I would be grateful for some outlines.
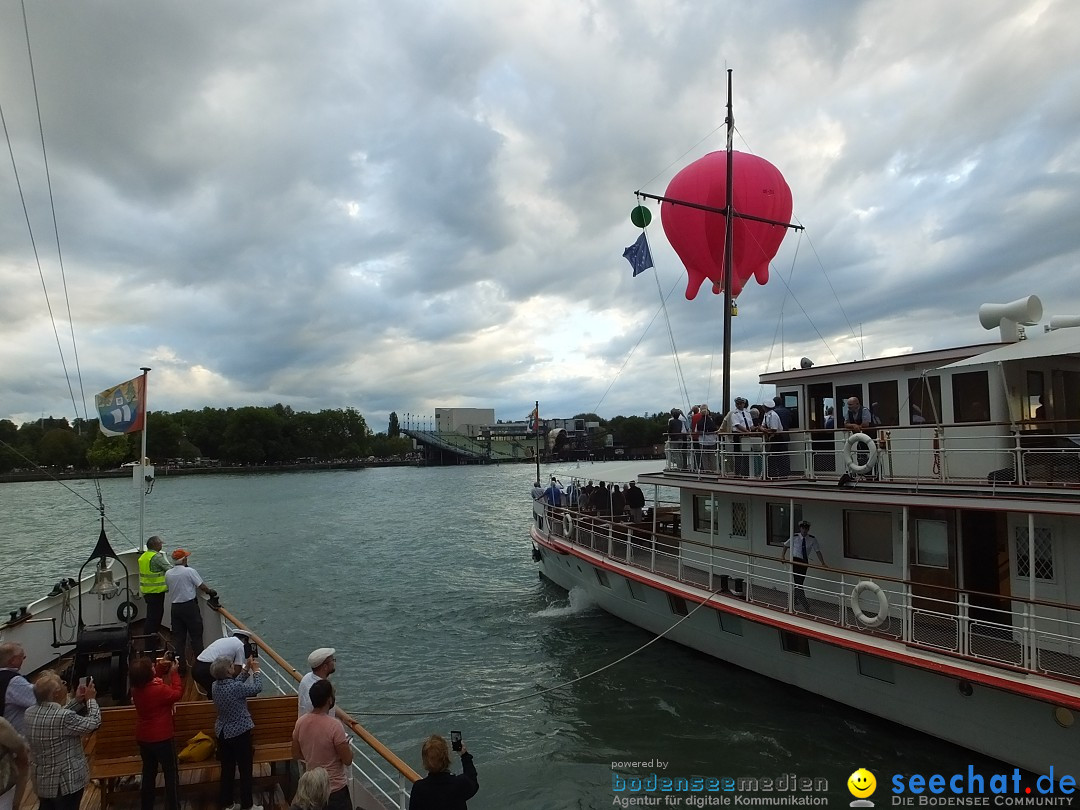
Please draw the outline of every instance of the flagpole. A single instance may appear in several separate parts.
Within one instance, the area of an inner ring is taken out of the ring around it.
[[[151,369],[147,367],[141,367],[142,375],[142,394],[139,406],[142,411],[142,424],[140,457],[139,461],[140,479],[139,537],[139,552],[145,551],[145,497],[146,493],[145,478],[145,467],[147,447],[147,409],[146,411],[148,373]]]
[[[539,431],[539,422],[538,401],[535,401],[534,413],[535,441],[536,473],[536,481],[539,482],[541,480],[540,475],[540,454]]]

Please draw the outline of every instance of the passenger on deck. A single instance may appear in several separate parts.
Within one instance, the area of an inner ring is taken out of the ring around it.
[[[335,648],[318,648],[310,653],[307,659],[309,667],[311,671],[304,675],[298,686],[298,717],[312,711],[313,705],[309,694],[312,687],[316,682],[326,679],[336,671],[336,665]]]
[[[29,748],[27,742],[6,719],[0,717],[0,810],[13,810],[16,797],[22,794],[22,787],[27,777],[29,765]]]
[[[534,501],[542,499],[544,495],[544,489],[540,486],[540,482],[538,480],[534,482],[531,492],[531,495]]]
[[[262,683],[258,659],[254,657],[248,659],[239,677],[234,677],[234,660],[228,656],[220,656],[211,664],[211,673],[214,679],[211,694],[217,709],[215,732],[218,739],[221,768],[221,780],[219,790],[219,801],[222,808],[233,806],[234,785],[239,771],[240,810],[263,810],[262,806],[253,806],[253,760],[252,733],[254,723],[247,705],[247,698],[256,696],[261,691]]]
[[[626,504],[633,522],[638,523],[643,522],[643,512],[645,505],[645,499],[644,494],[636,485],[636,481],[631,481],[628,486],[626,497]]]
[[[825,407],[825,412],[824,429],[829,430],[835,429],[835,422],[834,409],[831,405]]]
[[[610,498],[611,508],[611,512],[614,519],[619,519],[625,514],[625,498],[617,483],[611,485]]]
[[[164,574],[172,567],[162,550],[164,542],[160,536],[154,535],[147,540],[147,549],[137,558],[140,576],[140,589],[146,604],[147,613],[144,624],[144,634],[151,636],[158,633],[164,613],[165,597],[167,586]],[[148,643],[151,649],[160,649],[152,638]]]
[[[872,416],[869,409],[861,406],[860,401],[857,397],[849,397],[846,403],[846,409],[843,414],[844,424],[845,428],[854,432],[862,432],[872,424]]]
[[[810,613],[810,608],[803,587],[807,570],[807,565],[810,551],[815,552],[819,561],[824,567],[825,562],[815,536],[809,533],[810,525],[808,521],[804,520],[799,523],[799,531],[784,543],[784,549],[780,560],[786,561],[790,552],[792,559],[794,586],[794,607]]]
[[[214,679],[211,672],[211,665],[218,658],[222,656],[229,657],[234,663],[234,675],[239,674],[249,656],[251,649],[250,632],[242,629],[235,629],[232,636],[227,637],[216,640],[206,647],[197,657],[192,669],[192,677],[201,688],[205,694],[209,695]]]
[[[20,670],[26,657],[23,646],[16,642],[0,643],[0,705],[3,717],[13,726],[18,733],[24,734],[24,714],[29,707],[36,704],[33,687],[27,679],[20,674]]]
[[[755,432],[755,419],[748,406],[748,400],[743,397],[736,397],[734,401],[735,406],[725,419],[732,436],[732,448],[734,455],[734,470],[736,475],[745,476],[749,475],[749,444],[742,440]]]
[[[776,412],[772,404],[764,403],[765,411],[763,417],[761,429],[768,444],[768,475],[773,476],[786,476],[790,470],[790,461],[786,452],[787,448],[783,424],[780,417]]]
[[[590,503],[590,507],[600,515],[609,514],[611,513],[610,493],[606,484],[604,481],[600,481],[598,486],[594,491]]]
[[[96,730],[101,724],[101,715],[93,682],[79,688],[74,699],[69,700],[67,685],[54,672],[46,672],[34,682],[35,705],[27,709],[25,716],[25,736],[30,746],[33,784],[40,803],[40,810],[78,810],[84,790],[89,781],[89,771],[81,737]]]
[[[142,760],[141,793],[141,810],[153,810],[159,764],[164,776],[166,809],[178,810],[178,765],[174,742],[173,706],[182,697],[182,685],[177,662],[169,658],[161,658],[154,665],[148,657],[139,657],[131,665],[129,672],[132,700],[137,714],[135,734]]]
[[[426,777],[414,783],[408,810],[467,810],[466,801],[477,793],[479,788],[477,775],[472,756],[462,740],[460,755],[463,771],[461,775],[451,775],[449,749],[445,739],[438,735],[432,735],[422,745],[423,764],[428,773]]]
[[[562,503],[563,490],[556,477],[552,476],[550,483],[544,494],[547,504],[559,507]]]
[[[180,677],[186,676],[188,668],[186,644],[190,641],[193,657],[197,657],[203,650],[203,624],[197,592],[201,591],[212,597],[218,596],[216,590],[209,588],[195,569],[189,566],[190,552],[183,549],[175,549],[171,555],[175,565],[164,576],[172,602],[171,609],[171,623],[172,639],[178,662],[178,672]]]
[[[688,432],[681,410],[673,407],[670,412],[671,417],[668,421],[667,429],[668,439],[672,453],[671,458],[675,468],[686,469],[686,455]]]
[[[297,790],[289,810],[323,810],[326,806],[330,793],[330,787],[329,776],[324,768],[316,767],[308,770],[299,777]]]
[[[699,469],[714,471],[718,471],[718,435],[719,429],[712,414],[706,405],[701,406],[702,419],[700,423],[700,456]]]
[[[353,762],[353,752],[343,725],[334,717],[334,686],[327,680],[319,680],[310,688],[312,711],[303,715],[297,720],[292,733],[292,756],[294,760],[303,761],[308,768],[320,767],[325,769],[330,779],[330,795],[326,806],[327,810],[352,810],[347,781],[347,769]]]

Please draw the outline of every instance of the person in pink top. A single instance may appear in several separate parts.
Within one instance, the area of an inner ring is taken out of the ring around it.
[[[334,715],[334,689],[330,680],[318,680],[311,687],[310,694],[313,710],[299,718],[295,724],[292,736],[292,755],[294,759],[304,762],[307,768],[323,767],[329,775],[331,793],[326,806],[327,810],[352,810],[347,784],[346,768],[352,765],[353,755],[348,736],[342,725]]]

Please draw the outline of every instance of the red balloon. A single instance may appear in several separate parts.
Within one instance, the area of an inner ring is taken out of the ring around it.
[[[669,241],[685,265],[688,276],[686,299],[694,299],[706,277],[713,280],[713,293],[722,292],[726,219],[724,215],[665,202],[661,206],[662,225]],[[736,151],[733,155],[733,205],[736,212],[786,223],[790,220],[792,205],[791,191],[779,170],[765,159]],[[768,282],[768,264],[776,253],[787,231],[785,227],[737,217],[733,221],[732,295],[737,297],[752,276],[762,285]],[[708,154],[681,170],[668,185],[665,197],[723,209],[726,203],[727,152],[717,151]]]

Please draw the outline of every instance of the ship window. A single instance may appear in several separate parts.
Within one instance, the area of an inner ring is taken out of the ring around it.
[[[736,615],[719,612],[717,614],[720,625],[722,631],[739,636],[743,636],[743,630],[742,617]]]
[[[1054,566],[1052,532],[1049,528],[1036,526],[1034,541],[1034,575],[1036,580],[1050,582],[1054,581]],[[1026,526],[1015,526],[1015,545],[1017,578],[1029,578],[1031,568],[1029,556],[1028,531]]]
[[[868,655],[858,654],[858,668],[861,675],[891,684],[895,683],[894,667],[893,662],[877,657]]]
[[[748,525],[748,505],[744,502],[733,502],[731,505],[731,535],[739,537],[746,537]]]
[[[1046,418],[1044,399],[1044,379],[1042,371],[1030,371],[1026,372],[1027,394],[1024,404],[1024,418],[1030,420],[1042,420]]]
[[[694,530],[711,534],[715,531],[718,523],[715,512],[717,504],[714,495],[694,495]]]
[[[895,380],[876,382],[868,384],[869,407],[874,418],[873,424],[890,426],[899,424],[898,411],[898,386]]]
[[[916,564],[920,566],[933,567],[948,569],[950,565],[948,525],[945,521],[918,519],[915,523],[916,545]]]
[[[766,523],[767,541],[769,545],[781,546],[790,538],[793,531],[792,526],[797,524],[802,518],[802,505],[797,503],[792,506],[788,501],[780,503],[767,503],[766,508]]]
[[[908,398],[909,424],[915,425],[924,423],[933,424],[938,424],[940,420],[941,406],[940,377],[936,376],[909,378],[908,383]]]
[[[782,647],[785,651],[809,657],[810,656],[809,639],[806,637],[792,632],[780,630]]]
[[[988,373],[983,371],[952,375],[952,381],[954,422],[961,423],[990,421],[989,401]]]
[[[646,599],[644,587],[638,582],[628,578],[626,581],[631,595],[636,601],[645,602]]]
[[[673,613],[680,616],[684,616],[688,615],[688,608],[685,600],[681,597],[670,594],[668,594],[668,599],[670,608]]]
[[[597,568],[594,571],[599,584],[604,587],[609,588],[611,587],[608,579],[607,572],[601,569]]]
[[[893,563],[892,516],[889,512],[845,510],[844,515],[844,554],[846,558],[889,563]]]

